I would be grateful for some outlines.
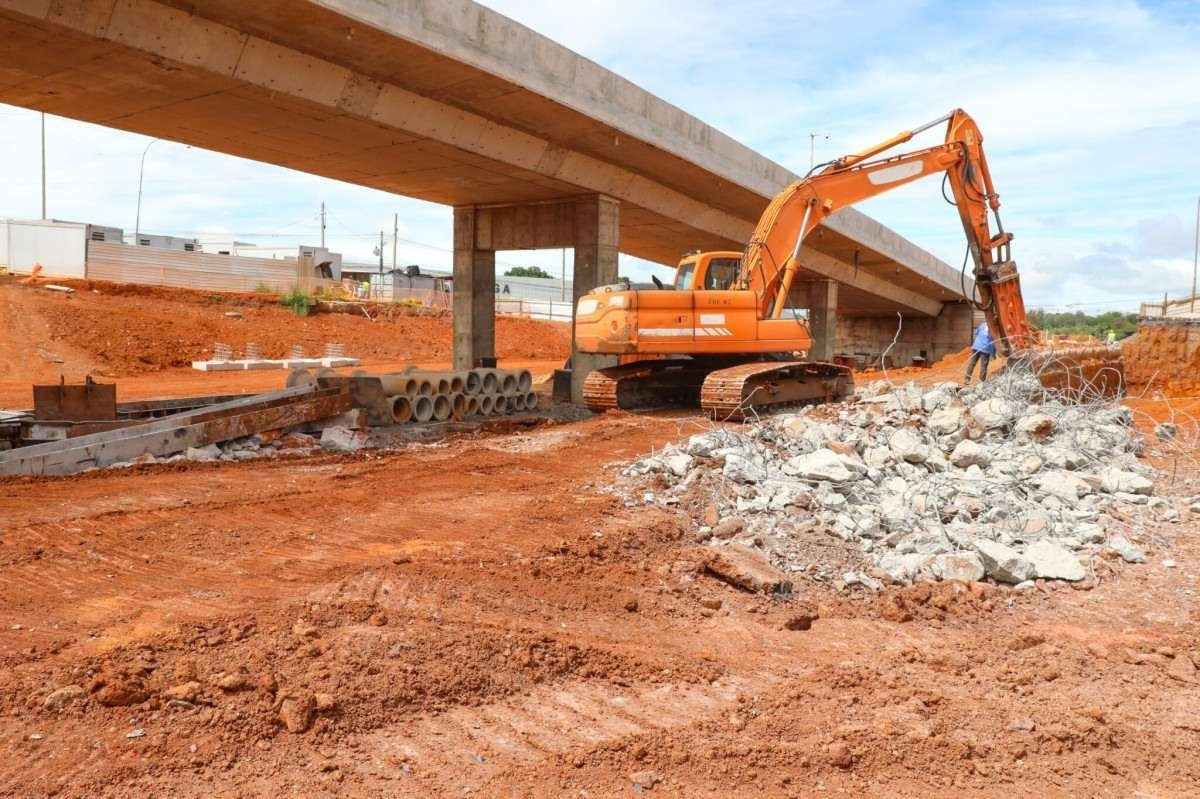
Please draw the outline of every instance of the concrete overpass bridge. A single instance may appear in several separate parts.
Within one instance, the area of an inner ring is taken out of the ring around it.
[[[169,139],[454,207],[455,360],[463,366],[494,354],[494,266],[496,250],[574,247],[575,292],[616,280],[618,251],[672,266],[682,253],[697,249],[741,249],[770,198],[796,175],[666,102],[545,37],[470,0],[204,0],[0,0],[0,102]],[[905,314],[905,334],[894,353],[940,355],[966,345],[971,313],[960,300],[960,272],[854,209],[828,219],[804,252],[798,305],[811,307],[818,358],[844,351],[879,352],[892,339],[897,312]]]

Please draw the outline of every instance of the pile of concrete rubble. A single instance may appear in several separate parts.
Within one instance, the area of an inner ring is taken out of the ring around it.
[[[1037,578],[1079,581],[1089,576],[1091,557],[1105,546],[1127,562],[1142,563],[1145,523],[1179,522],[1182,511],[1155,493],[1155,473],[1137,460],[1143,439],[1134,431],[1130,411],[1114,402],[1068,403],[1048,396],[1033,376],[1007,373],[974,389],[943,382],[932,388],[874,382],[849,403],[809,407],[766,418],[739,431],[715,428],[631,465],[625,472],[643,501],[687,507],[695,514],[699,536],[713,545],[743,544],[761,548],[782,570],[810,572],[813,577],[876,588],[888,580],[906,584],[929,579],[993,580],[1022,586]],[[844,544],[856,559],[832,565],[813,561],[813,535]],[[1200,505],[1182,506],[1183,514],[1200,513]]]

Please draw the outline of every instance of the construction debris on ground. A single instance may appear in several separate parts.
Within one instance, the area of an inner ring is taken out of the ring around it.
[[[298,457],[318,447],[339,451],[355,451],[371,444],[368,428],[445,423],[534,411],[539,403],[529,370],[478,369],[455,371],[418,371],[411,367],[400,373],[340,375],[331,369],[292,371],[282,391],[240,396],[218,396],[156,402],[116,403],[115,385],[87,382],[81,386],[36,386],[34,411],[0,415],[0,435],[6,446],[0,453],[0,475],[67,475],[94,468],[183,461],[243,460],[274,455]]]
[[[1036,578],[1094,582],[1094,557],[1105,555],[1136,563],[1145,560],[1149,523],[1200,519],[1200,497],[1158,497],[1159,474],[1137,458],[1144,446],[1129,409],[1111,401],[1046,391],[1033,375],[1012,370],[980,386],[872,383],[848,404],[808,407],[762,419],[741,429],[715,427],[625,469],[631,501],[680,506],[694,518],[698,537],[716,547],[743,546],[762,551],[779,568],[818,580],[877,589],[888,583],[910,584],[922,580],[991,580],[1027,588]],[[1169,448],[1177,430],[1160,424],[1157,444]]]

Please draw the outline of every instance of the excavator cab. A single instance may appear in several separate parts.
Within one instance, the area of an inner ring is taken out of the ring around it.
[[[722,291],[731,289],[738,275],[741,261],[741,252],[719,251],[717,252],[695,252],[684,257],[677,266],[674,284],[674,289],[688,291]]]

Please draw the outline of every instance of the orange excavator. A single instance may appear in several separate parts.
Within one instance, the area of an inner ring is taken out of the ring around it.
[[[977,301],[1002,356],[1030,354],[1041,338],[1026,318],[1016,266],[1010,258],[1011,233],[1005,232],[999,218],[999,203],[982,146],[982,136],[974,120],[959,108],[944,117],[897,135],[859,153],[842,157],[788,186],[775,197],[764,212],[744,252],[697,252],[682,259],[670,287],[656,279],[653,288],[635,290],[627,284],[600,287],[579,299],[576,315],[576,345],[581,352],[622,356],[622,364],[590,372],[584,384],[584,402],[594,411],[698,402],[712,418],[736,420],[773,406],[842,399],[853,391],[852,373],[842,365],[796,359],[813,346],[809,328],[788,304],[806,236],[834,212],[929,175],[944,174],[962,222],[973,261]],[[944,143],[891,157],[881,155],[942,122],[948,123]]]

